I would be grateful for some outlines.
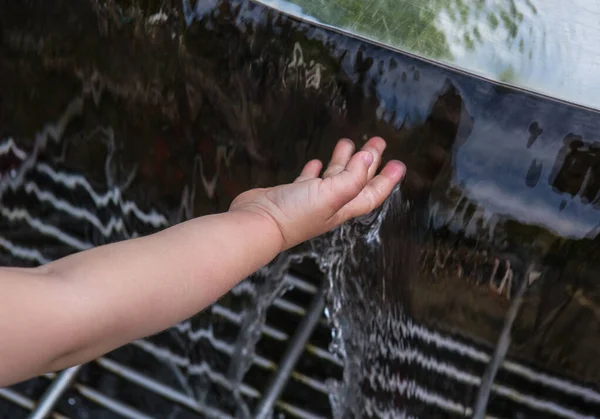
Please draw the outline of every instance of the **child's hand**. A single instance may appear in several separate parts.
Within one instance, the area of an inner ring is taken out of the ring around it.
[[[262,215],[275,224],[281,233],[283,240],[282,250],[290,248],[302,242],[322,234],[350,219],[367,213],[380,206],[405,174],[406,167],[399,161],[390,161],[382,170],[379,175],[374,176],[381,161],[381,155],[387,145],[383,139],[376,137],[369,140],[359,152],[355,153],[354,143],[348,139],[339,141],[333,153],[331,161],[323,176],[319,177],[323,164],[318,160],[313,160],[307,163],[294,183],[269,188],[253,189],[239,195],[231,204],[230,211],[246,211]]]

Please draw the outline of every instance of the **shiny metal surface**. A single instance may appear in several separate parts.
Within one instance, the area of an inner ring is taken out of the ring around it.
[[[59,1],[22,3],[0,2],[0,260],[3,264],[35,265],[78,250],[158,230],[192,216],[225,210],[233,197],[248,188],[292,180],[303,162],[315,157],[326,158],[340,136],[360,141],[375,134],[388,140],[387,158],[401,158],[408,166],[407,178],[382,210],[315,241],[250,278],[207,311],[161,335],[138,342],[107,356],[123,367],[121,374],[104,362],[85,366],[76,384],[55,409],[68,417],[114,417],[113,407],[133,417],[202,417],[190,404],[194,399],[204,411],[239,417],[254,410],[322,276],[330,283],[326,307],[333,330],[333,351],[343,356],[343,372],[338,358],[328,351],[331,328],[320,323],[277,403],[277,413],[289,417],[378,417],[403,414],[413,417],[465,417],[481,411],[494,418],[594,418],[600,410],[600,295],[598,280],[600,269],[600,157],[598,113],[502,86],[307,23],[250,1],[179,2],[164,7],[141,1],[137,8],[109,3]],[[284,275],[288,264],[311,258],[323,271],[313,282]],[[30,400],[38,400],[48,380],[17,389]],[[180,396],[155,396],[160,385],[173,389]]]
[[[313,298],[313,300],[308,308],[307,313],[303,318],[289,344],[288,349],[284,354],[281,362],[277,370],[272,376],[259,404],[254,415],[255,419],[266,419],[272,416],[274,405],[282,392],[297,362],[305,348],[307,343],[317,324],[322,317],[325,304],[325,298],[326,290],[324,286]]]
[[[14,390],[7,388],[0,388],[0,398],[4,399],[4,403],[11,403],[23,409],[28,410],[33,410],[35,407],[35,401],[34,401]],[[66,417],[56,413],[51,414],[51,418],[56,419],[66,419]]]
[[[76,366],[69,368],[59,374],[42,397],[29,416],[28,419],[44,419],[48,417],[54,409],[55,405],[65,392],[72,384],[81,367],[82,366]]]
[[[598,75],[600,52],[600,5],[597,1],[577,0],[566,2],[559,0],[427,0],[423,1],[405,0],[259,0],[263,3],[305,20],[313,21],[357,35],[490,79],[584,106],[600,109],[600,79]]]

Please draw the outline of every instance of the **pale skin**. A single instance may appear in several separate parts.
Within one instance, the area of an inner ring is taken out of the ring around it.
[[[37,268],[0,268],[0,388],[49,371],[55,371],[86,362],[134,340],[160,332],[192,316],[216,300],[246,277],[275,258],[280,252],[326,232],[350,219],[367,213],[380,206],[405,174],[405,165],[392,160],[376,175],[386,143],[382,138],[371,138],[357,153],[351,140],[341,140],[335,148],[329,165],[321,175],[323,164],[316,159],[308,162],[294,183],[248,191],[235,198],[228,212],[196,218],[151,235],[100,247],[72,255]]]

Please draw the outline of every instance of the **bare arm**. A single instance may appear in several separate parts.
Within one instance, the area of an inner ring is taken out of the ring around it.
[[[217,299],[244,278],[271,261],[280,251],[327,231],[346,220],[371,210],[385,199],[405,171],[399,162],[386,166],[380,175],[373,177],[385,144],[380,138],[366,144],[366,152],[354,154],[348,142],[339,144],[323,177],[319,178],[320,162],[309,162],[295,184],[248,191],[236,199],[227,213],[202,217],[178,225],[150,236],[104,246],[76,254],[35,269],[0,268],[0,387],[48,371],[57,370],[88,361],[133,340],[159,332],[193,315]]]
[[[100,247],[64,258],[38,269],[18,271],[2,269],[0,273],[0,328],[2,335],[0,346],[0,385],[50,370],[57,370],[92,359],[125,343],[165,329],[191,316],[214,301],[239,281],[270,261],[282,249],[282,238],[276,226],[264,217],[248,212],[230,212],[195,219],[150,236]]]

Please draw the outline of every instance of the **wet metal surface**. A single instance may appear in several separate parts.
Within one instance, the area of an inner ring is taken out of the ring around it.
[[[421,1],[401,0],[259,0],[263,3],[305,20],[336,28],[480,76],[588,107],[600,109],[598,66],[600,54],[600,4],[594,1],[578,0],[567,2],[556,0],[428,0]]]
[[[69,417],[114,417],[115,409],[140,417],[242,416],[254,412],[324,274],[329,284],[327,313],[333,327],[333,352],[344,359],[344,369],[328,349],[331,328],[320,323],[277,403],[276,411],[287,417],[377,417],[402,414],[412,417],[469,417],[482,410],[494,418],[593,417],[600,411],[600,298],[598,275],[600,271],[600,121],[599,114],[496,85],[299,21],[253,2],[220,0],[192,3],[120,5],[59,0],[52,2],[0,2],[0,263],[31,266],[97,245],[145,234],[193,216],[225,210],[234,196],[248,188],[290,181],[308,158],[326,158],[340,136],[361,142],[375,134],[387,139],[386,157],[406,161],[407,179],[381,210],[277,259],[203,313],[165,333],[119,349],[101,362],[86,364],[55,410]],[[0,394],[0,417],[23,417],[23,410],[3,401],[17,393],[38,401],[50,382],[42,377]],[[312,258],[324,273],[315,276],[298,262]],[[290,264],[312,279],[300,280],[286,273]],[[156,383],[174,390],[156,398]],[[119,374],[110,362],[126,366]]]

